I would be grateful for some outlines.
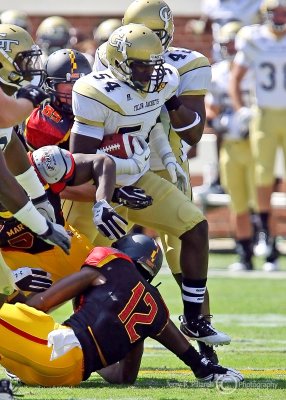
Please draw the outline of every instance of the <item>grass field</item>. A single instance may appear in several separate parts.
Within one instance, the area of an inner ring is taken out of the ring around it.
[[[52,399],[64,400],[81,399],[120,399],[165,400],[196,399],[213,400],[219,399],[234,400],[258,399],[281,400],[285,397],[286,383],[286,340],[285,336],[286,318],[285,296],[286,274],[286,259],[282,256],[281,263],[283,272],[269,273],[256,272],[237,274],[231,274],[225,271],[225,266],[234,260],[234,255],[213,254],[210,260],[210,274],[208,285],[212,300],[213,323],[217,328],[226,332],[232,337],[232,344],[217,349],[221,364],[237,368],[244,374],[245,380],[239,387],[229,386],[204,385],[196,381],[193,375],[181,361],[153,340],[146,340],[144,356],[138,380],[134,386],[112,386],[106,383],[96,374],[76,388],[60,388],[48,389],[23,386],[18,388],[18,393],[25,399],[47,400]],[[160,290],[170,310],[172,318],[176,324],[182,309],[179,291],[171,276],[162,272],[155,282],[162,282]],[[71,307],[67,304],[53,314],[60,322],[69,314]],[[261,267],[262,260],[257,259],[256,264],[258,271]],[[2,369],[0,375],[4,376]]]

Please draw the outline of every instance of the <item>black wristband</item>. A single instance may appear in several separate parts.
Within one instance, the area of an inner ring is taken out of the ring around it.
[[[172,96],[172,97],[165,102],[165,105],[168,111],[168,112],[177,110],[182,104],[181,100],[175,95]]]

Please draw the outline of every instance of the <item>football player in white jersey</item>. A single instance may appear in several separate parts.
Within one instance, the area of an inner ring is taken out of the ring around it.
[[[193,127],[188,139],[184,140],[176,133],[171,124],[169,115],[165,106],[163,108],[160,115],[166,136],[167,136],[176,159],[170,153],[169,157],[162,161],[155,150],[151,142],[151,156],[150,160],[151,170],[160,176],[172,182],[176,182],[169,170],[172,161],[178,163],[182,168],[188,178],[185,193],[191,200],[192,194],[190,186],[189,171],[187,156],[187,152],[192,142],[189,141],[194,133],[200,137],[202,135],[205,122],[205,114],[204,97],[210,85],[211,77],[211,69],[208,59],[201,53],[184,48],[170,47],[173,38],[174,28],[172,11],[164,1],[160,0],[134,0],[125,11],[122,24],[135,23],[143,24],[154,31],[159,37],[164,48],[164,57],[166,62],[174,67],[178,70],[180,78],[179,84],[176,93],[180,101],[187,109],[197,112],[200,117],[200,123]],[[182,281],[180,263],[181,241],[176,237],[159,229],[159,232],[161,240],[168,264],[177,282],[181,287]],[[98,48],[95,58],[94,70],[99,70],[103,68],[107,65],[106,56],[106,43]],[[209,356],[213,351],[201,342],[200,346]],[[204,313],[209,315],[209,307],[207,303],[204,309]],[[180,184],[180,177],[177,177],[177,184],[182,188]],[[205,301],[209,297],[206,292]]]
[[[60,225],[53,223],[54,211],[46,196],[45,191],[29,161],[24,147],[13,130],[12,125],[22,121],[30,111],[49,97],[37,86],[28,85],[33,78],[42,78],[43,70],[37,67],[37,61],[41,53],[40,49],[36,47],[30,35],[24,29],[14,25],[0,24],[1,43],[0,48],[0,97],[1,101],[0,134],[0,161],[1,169],[0,202],[15,215],[18,220],[26,225],[44,239],[61,247],[65,252],[69,252],[70,242],[68,235]],[[14,281],[10,270],[1,256],[0,261],[0,293],[7,295],[11,294],[15,288]],[[16,92],[17,100],[8,97]],[[44,215],[39,212],[37,208],[41,209]],[[6,296],[1,296],[1,302]]]
[[[172,151],[167,138],[161,127],[161,123],[156,123],[165,102],[173,129],[183,138],[193,145],[202,137],[199,126],[193,133],[192,128],[201,125],[201,115],[185,107],[175,94],[179,83],[179,76],[177,70],[169,64],[164,64],[164,49],[159,38],[153,31],[141,24],[129,24],[118,29],[110,36],[106,49],[106,57],[110,68],[99,72],[94,72],[78,80],[73,87],[73,110],[75,118],[70,140],[70,148],[72,152],[88,153],[97,151],[104,135],[112,133],[132,133],[142,144],[142,159],[135,164],[125,160],[115,159],[117,170],[117,184],[135,184],[153,197],[153,203],[148,210],[128,210],[128,220],[138,224],[171,234],[181,240],[181,261],[184,314],[184,324],[194,338],[211,345],[230,343],[230,338],[221,332],[216,331],[206,319],[200,314],[206,286],[208,263],[208,227],[207,222],[201,212],[184,193],[171,183],[149,170],[149,166],[145,164],[149,159],[149,153],[144,142],[150,135],[150,141],[162,159]],[[106,204],[98,204],[93,210],[95,224],[102,223],[101,216],[105,211]],[[179,167],[174,160],[175,173]],[[123,214],[124,210],[119,209],[118,213]]]
[[[270,201],[274,183],[274,166],[277,148],[281,147],[284,153],[284,159],[286,154],[286,88],[285,84],[286,78],[286,0],[265,0],[262,5],[266,19],[265,23],[261,25],[254,25],[242,28],[237,38],[237,48],[238,52],[234,60],[230,91],[235,108],[240,113],[244,105],[239,88],[240,83],[247,70],[251,68],[254,72],[255,92],[257,105],[250,126],[250,138],[251,148],[255,163],[255,183],[257,191],[258,206],[264,240],[264,248],[258,242],[257,254],[264,254],[266,258],[263,268],[267,271],[276,270],[278,253],[275,244],[275,239],[270,231],[269,221],[271,213]]]
[[[219,161],[221,181],[224,188],[230,196],[232,211],[234,215],[234,221],[236,237],[237,250],[240,260],[229,267],[233,270],[253,270],[252,260],[253,252],[253,233],[250,208],[255,209],[256,204],[255,197],[253,160],[251,154],[249,140],[249,125],[250,107],[252,103],[251,97],[252,81],[252,75],[250,71],[245,75],[240,85],[245,107],[242,113],[235,113],[229,96],[229,79],[233,61],[236,52],[235,47],[235,37],[241,26],[240,22],[234,21],[226,24],[221,28],[218,37],[221,48],[221,56],[223,60],[212,65],[212,82],[210,90],[206,97],[206,105],[207,119],[209,124],[220,137],[221,143],[219,155]]]

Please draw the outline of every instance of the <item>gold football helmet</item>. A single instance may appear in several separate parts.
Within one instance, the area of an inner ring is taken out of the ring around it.
[[[273,31],[280,32],[284,32],[286,29],[286,0],[264,0],[261,5],[261,11],[264,16],[265,16],[266,21],[271,27]],[[275,11],[279,8],[283,8],[285,9],[284,14],[280,12],[280,14]]]
[[[155,33],[144,25],[136,24],[131,24],[120,27],[110,35],[106,48],[106,57],[110,70],[117,79],[127,82],[134,89],[149,93],[157,90],[163,79],[164,75],[164,70],[163,66],[164,60],[163,56],[164,50],[160,40]],[[141,76],[138,70],[143,69]]]
[[[42,67],[40,57],[42,53],[39,47],[34,42],[30,34],[22,28],[18,26],[10,24],[0,24],[0,82],[10,87],[17,89],[30,83],[34,77],[38,85],[42,84],[45,78],[45,73]]]
[[[221,54],[223,59],[232,60],[234,57],[236,52],[235,45],[235,38],[238,32],[241,28],[242,27],[242,23],[238,21],[230,21],[221,27],[218,32],[217,40],[220,46],[220,48]]]
[[[122,24],[125,25],[131,23],[143,24],[156,33],[160,39],[165,51],[173,39],[174,28],[173,17],[172,12],[168,5],[162,0],[134,0],[126,10],[124,16],[122,20]]]
[[[3,11],[0,15],[0,20],[1,24],[11,24],[19,26],[28,31],[30,31],[30,23],[28,15],[24,12],[19,10],[18,10],[11,9]]]
[[[62,48],[70,48],[70,43],[72,26],[68,20],[60,16],[52,16],[43,20],[38,27],[36,34],[36,43],[42,48],[45,53],[49,55],[55,51]]]
[[[119,19],[115,18],[111,18],[105,20],[98,25],[97,28],[94,29],[93,34],[94,38],[98,44],[98,46],[107,41],[112,32],[118,28],[122,25],[122,21]]]

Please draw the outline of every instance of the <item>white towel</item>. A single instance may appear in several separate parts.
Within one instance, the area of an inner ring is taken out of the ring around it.
[[[48,347],[53,347],[50,359],[50,361],[54,360],[60,357],[72,349],[76,347],[82,348],[81,347],[80,343],[75,335],[74,331],[70,328],[63,328],[51,331],[48,336]]]

